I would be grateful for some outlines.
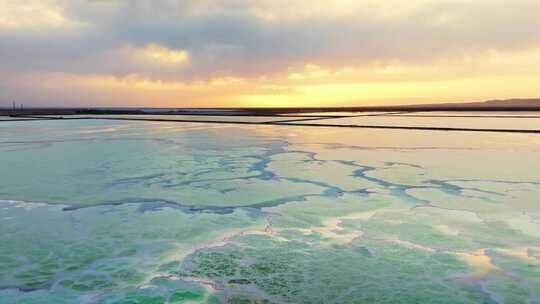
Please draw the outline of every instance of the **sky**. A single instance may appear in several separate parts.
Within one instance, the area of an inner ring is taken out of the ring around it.
[[[176,0],[115,0],[0,0],[0,107],[10,105],[12,101],[30,106],[237,107],[333,106],[359,106],[471,101],[495,99],[540,97],[540,1],[534,0],[385,0]]]

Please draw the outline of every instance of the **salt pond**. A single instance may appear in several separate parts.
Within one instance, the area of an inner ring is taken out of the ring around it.
[[[540,303],[540,135],[522,134],[330,128],[313,128],[297,126],[249,126],[106,120],[1,121],[0,137],[0,303],[332,303]]]

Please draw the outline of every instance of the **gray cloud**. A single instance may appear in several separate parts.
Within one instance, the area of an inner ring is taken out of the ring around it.
[[[3,73],[34,72],[57,72],[81,74],[102,74],[123,75],[137,73],[160,79],[204,79],[217,75],[253,76],[285,71],[288,67],[312,62],[323,65],[353,65],[374,61],[397,60],[414,63],[424,63],[439,58],[465,55],[488,49],[517,50],[540,45],[540,18],[536,15],[540,10],[540,1],[514,1],[512,5],[502,1],[435,2],[421,6],[407,13],[391,17],[380,16],[370,9],[358,10],[342,16],[317,15],[273,21],[261,19],[256,13],[257,1],[79,1],[59,1],[66,18],[87,25],[73,29],[0,29],[0,63]],[[158,43],[167,47],[189,50],[192,62],[187,66],[172,68],[143,66],[117,55],[116,50],[129,46],[141,47],[149,43]]]

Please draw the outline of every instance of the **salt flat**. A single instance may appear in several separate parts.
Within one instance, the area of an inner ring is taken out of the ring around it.
[[[241,303],[252,301],[273,303],[537,303],[540,297],[540,226],[540,136],[533,134],[523,134],[336,128],[272,125],[238,125],[88,119],[78,120],[3,121],[0,127],[0,243],[0,303]]]

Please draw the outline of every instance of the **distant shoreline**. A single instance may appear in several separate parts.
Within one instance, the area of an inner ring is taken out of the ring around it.
[[[111,114],[116,115],[187,115],[194,116],[198,115],[209,116],[277,116],[289,114],[299,114],[322,113],[321,116],[326,112],[330,113],[349,112],[439,112],[447,111],[458,112],[540,112],[540,107],[404,107],[366,107],[312,108],[247,108],[225,109],[201,109],[195,113],[189,109],[174,109],[151,112],[136,109],[130,110],[120,109],[122,110],[110,109],[88,108],[83,109],[79,108],[29,108],[22,110],[0,109],[0,116],[20,116],[43,115],[107,115]]]
[[[336,112],[419,112],[446,111],[466,112],[483,111],[540,111],[540,99],[510,99],[508,100],[494,100],[482,102],[433,104],[417,105],[375,106],[333,107],[283,107],[278,108],[268,107],[220,108],[169,108],[119,107],[73,107],[27,108],[23,109],[15,108],[0,108],[0,115],[5,116],[38,115],[104,115],[108,114],[167,115],[210,115],[221,116],[225,115],[230,116],[267,116],[289,114]]]

